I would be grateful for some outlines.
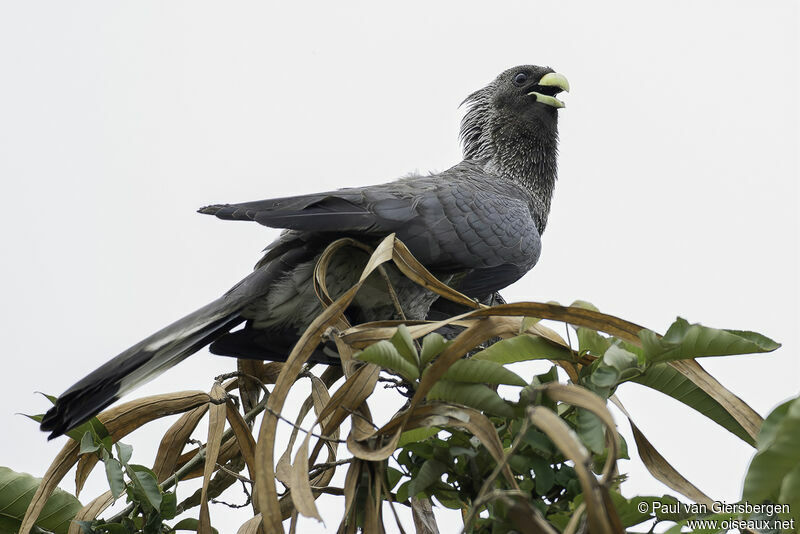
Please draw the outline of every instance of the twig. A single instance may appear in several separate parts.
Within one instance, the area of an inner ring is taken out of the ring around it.
[[[350,458],[332,462],[327,462],[313,465],[309,471],[309,479],[311,479],[315,476],[321,472],[337,466],[348,464],[355,460],[354,456]]]
[[[235,478],[244,484],[244,483],[248,483],[252,485],[255,483],[248,478],[228,468],[221,464],[217,463],[216,462],[217,470],[225,473]]]
[[[379,427],[373,421],[369,419],[365,416],[359,413],[344,406],[340,406],[340,409],[344,410],[347,413],[353,416],[363,420],[372,426],[374,429],[379,430]]]
[[[346,443],[346,440],[343,440],[331,438],[309,431],[305,429],[271,409],[265,407],[265,411],[266,411],[278,419],[290,425],[303,433],[308,434],[321,440],[342,444]]]
[[[251,494],[248,490],[245,481],[239,479],[242,483],[242,487],[245,494],[247,498],[245,503],[240,505],[228,503],[224,501],[212,499],[211,503],[217,504],[221,504],[234,509],[238,509],[246,507],[252,503],[252,498]],[[234,475],[232,471],[227,470],[228,474]]]

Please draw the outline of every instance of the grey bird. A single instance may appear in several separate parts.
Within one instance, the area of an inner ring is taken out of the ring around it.
[[[226,220],[254,221],[265,226],[286,229],[269,247],[253,272],[219,298],[152,335],[112,359],[65,391],[41,421],[41,430],[50,432],[50,439],[64,434],[119,399],[122,395],[210,344],[211,353],[243,358],[284,361],[296,341],[322,308],[310,282],[317,259],[329,243],[346,236],[371,246],[393,232],[432,273],[470,297],[481,300],[492,299],[498,291],[519,279],[537,263],[557,174],[557,110],[565,105],[555,95],[570,88],[565,77],[544,66],[517,66],[502,73],[494,81],[465,98],[467,109],[460,129],[464,161],[438,174],[410,176],[385,184],[252,202],[206,206],[198,211]],[[389,267],[389,275],[407,319],[443,316],[453,308]],[[352,323],[398,318],[384,281],[374,274],[346,311]],[[335,255],[328,268],[328,287],[334,297],[355,284],[367,254],[349,252]],[[336,354],[322,345],[311,359],[323,363],[336,363]]]

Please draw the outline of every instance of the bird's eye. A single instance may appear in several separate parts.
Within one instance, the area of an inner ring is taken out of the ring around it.
[[[526,73],[520,72],[514,77],[514,83],[517,85],[523,85],[528,79],[528,77]]]

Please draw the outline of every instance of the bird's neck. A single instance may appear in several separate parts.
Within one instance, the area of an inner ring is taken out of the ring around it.
[[[484,167],[488,172],[517,183],[533,194],[530,206],[532,216],[541,235],[544,231],[546,226],[557,176],[557,135],[545,136],[534,135],[526,132],[517,142],[505,142],[495,143],[493,153],[484,162]]]

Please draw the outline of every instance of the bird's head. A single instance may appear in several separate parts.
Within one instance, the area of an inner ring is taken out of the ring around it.
[[[487,86],[469,95],[463,102],[468,108],[461,125],[461,139],[464,146],[464,159],[485,160],[496,157],[498,149],[502,151],[504,144],[512,144],[521,148],[530,143],[547,143],[552,141],[554,149],[557,138],[557,110],[564,107],[564,103],[555,96],[559,93],[570,89],[566,77],[550,68],[530,65],[523,65],[506,70]]]

